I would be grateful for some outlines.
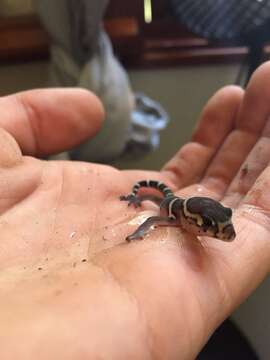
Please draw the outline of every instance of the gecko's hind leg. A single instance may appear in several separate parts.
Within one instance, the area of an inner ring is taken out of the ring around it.
[[[177,220],[169,218],[170,217],[153,216],[153,217],[148,218],[145,222],[138,227],[136,231],[127,237],[126,239],[128,242],[132,240],[141,239],[145,236],[151,227],[151,226],[156,225],[165,225],[170,226],[178,224]]]

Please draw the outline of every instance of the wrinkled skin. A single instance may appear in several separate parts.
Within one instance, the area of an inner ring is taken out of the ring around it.
[[[86,91],[75,89],[35,90],[0,99],[1,117],[0,145],[0,206],[1,210],[0,227],[1,238],[0,247],[0,359],[77,359],[193,359],[215,329],[258,285],[268,273],[270,265],[270,188],[270,120],[270,64],[266,63],[255,73],[246,91],[233,86],[226,87],[216,93],[206,106],[190,143],[186,144],[160,172],[146,171],[119,171],[108,166],[84,163],[43,161],[35,158],[69,148],[94,135],[101,125],[102,109],[98,100]],[[176,228],[159,228],[149,234],[145,240],[126,243],[124,239],[137,225],[128,224],[140,211],[149,210],[150,204],[145,204],[142,209],[135,209],[119,201],[119,195],[128,193],[135,181],[148,178],[164,181],[180,196],[210,196],[235,209],[233,219],[238,236],[231,244],[210,238],[195,239]]]

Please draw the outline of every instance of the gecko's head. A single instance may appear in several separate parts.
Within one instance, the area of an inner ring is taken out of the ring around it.
[[[235,238],[236,234],[231,220],[232,216],[232,212],[231,208],[224,207],[222,204],[210,198],[204,197],[193,197],[184,200],[183,207],[183,227],[194,234],[198,236],[208,236],[212,237],[217,238],[224,241],[231,241]]]

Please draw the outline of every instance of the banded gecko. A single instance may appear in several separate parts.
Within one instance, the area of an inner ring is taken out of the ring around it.
[[[136,207],[141,206],[142,201],[149,200],[160,206],[160,216],[154,216],[150,217],[137,228],[137,230],[126,238],[127,241],[138,239],[142,239],[150,229],[154,225],[180,226],[185,230],[197,236],[207,236],[216,238],[225,241],[231,241],[235,238],[236,234],[231,220],[232,216],[232,209],[228,207],[224,207],[220,202],[207,197],[192,197],[185,199],[175,196],[170,188],[163,183],[153,180],[143,180],[138,182],[134,185],[131,193],[126,196],[120,196],[120,201],[128,201],[128,207],[132,204]],[[153,188],[159,191],[163,194],[163,198],[155,195],[147,194],[138,196],[138,191],[142,188]]]

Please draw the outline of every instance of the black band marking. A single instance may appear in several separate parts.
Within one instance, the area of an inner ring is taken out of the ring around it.
[[[138,192],[140,188],[145,187],[150,187],[158,190],[163,193],[164,197],[173,196],[173,193],[169,187],[165,184],[164,183],[153,180],[143,180],[138,182],[133,186],[132,193],[132,194],[137,195]]]
[[[158,184],[160,184],[156,181],[150,180],[148,184],[149,187],[152,187],[158,189]]]

